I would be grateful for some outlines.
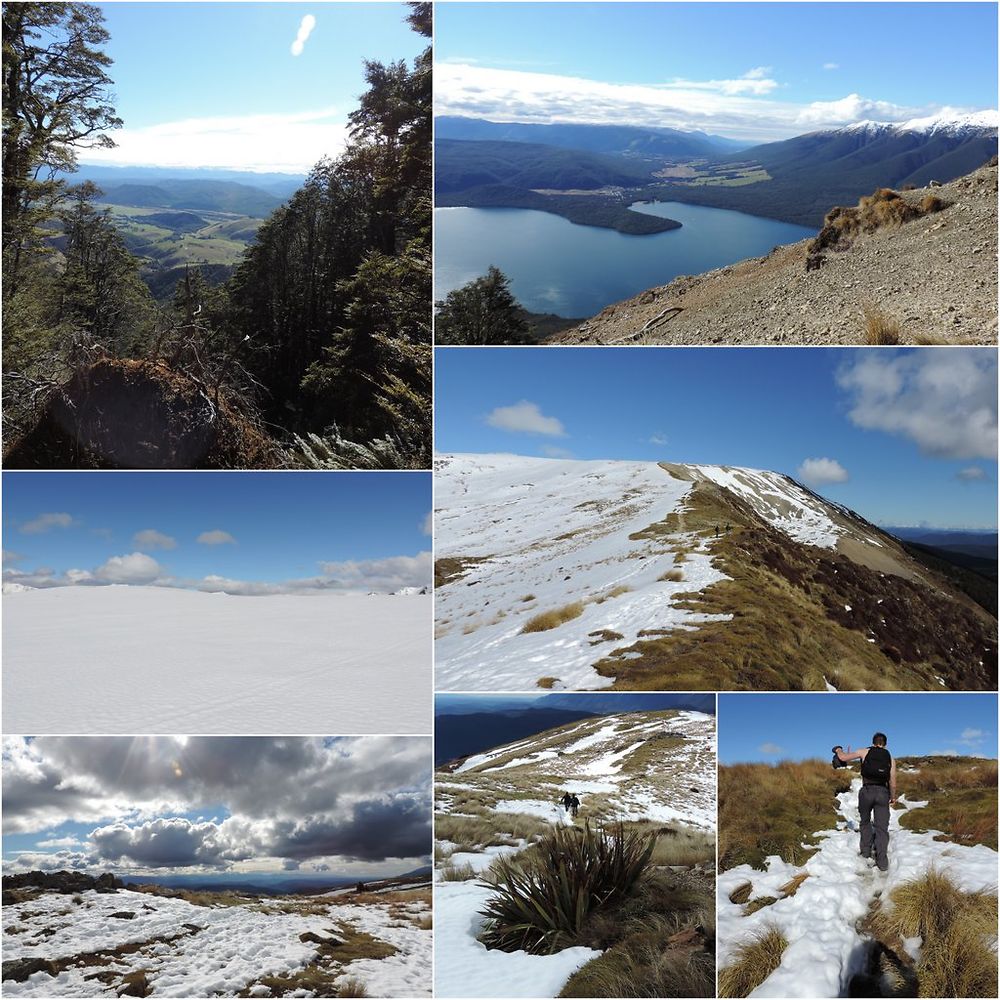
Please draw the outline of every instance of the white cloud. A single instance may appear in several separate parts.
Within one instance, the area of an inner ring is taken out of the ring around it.
[[[433,512],[429,511],[422,522],[420,527],[421,533],[428,536],[432,535],[433,529]]]
[[[822,485],[845,482],[850,478],[847,471],[836,459],[824,458],[809,458],[803,461],[798,468],[798,477],[804,482],[811,485]]]
[[[43,849],[64,849],[78,847],[82,847],[83,843],[75,837],[71,836],[62,837],[38,841],[37,846]]]
[[[557,418],[543,415],[538,404],[523,400],[513,405],[494,409],[486,418],[486,422],[492,427],[513,432],[535,434],[558,437],[565,437],[566,433],[562,422]]]
[[[771,755],[777,755],[784,752],[785,749],[771,742],[765,742],[758,747],[758,751],[764,754]]]
[[[987,735],[985,731],[975,728],[967,728],[962,731],[959,742],[967,746],[976,747],[984,741]]]
[[[316,18],[310,14],[305,14],[301,20],[295,40],[291,43],[290,50],[292,55],[296,57],[300,56],[304,49],[305,44],[314,28],[316,24]]]
[[[326,578],[321,584],[322,589],[354,589],[363,588],[369,590],[391,591],[410,586],[424,587],[430,585],[432,574],[432,554],[428,550],[413,556],[396,556],[376,560],[358,561],[322,562],[320,567]]]
[[[751,141],[766,141],[787,138],[807,130],[836,127],[871,117],[887,121],[903,121],[944,111],[937,105],[906,106],[852,94],[835,101],[802,103],[774,97],[782,91],[780,82],[770,77],[769,67],[757,67],[735,78],[702,81],[673,80],[658,84],[620,84],[540,72],[480,66],[469,63],[435,63],[435,114],[456,115],[500,121],[617,124],[626,121],[637,126],[664,126],[687,130],[701,130]]]
[[[850,397],[849,419],[858,427],[897,435],[913,440],[926,455],[950,459],[997,459],[997,353],[995,349],[957,348],[937,348],[931,351],[921,349],[901,354],[872,350],[857,353],[861,356],[843,366],[837,374],[837,383]]]
[[[13,564],[22,560],[23,556],[16,552],[4,549],[2,552],[2,561],[3,565]]]
[[[236,544],[236,540],[230,533],[217,529],[203,532],[197,537],[196,541],[200,544],[212,546],[227,544]]]
[[[176,540],[172,537],[154,529],[144,529],[134,534],[133,543],[138,549],[149,550],[170,550],[176,547]]]
[[[823,70],[827,71],[831,71],[836,70],[840,68],[839,64],[835,62],[827,62],[822,65]]]
[[[42,513],[32,520],[21,525],[19,531],[23,534],[38,534],[45,533],[54,528],[68,528],[74,524],[74,518],[69,513]]]
[[[664,446],[668,444],[668,439],[666,435],[656,431],[648,440],[649,443],[655,446]]]
[[[135,552],[128,555],[111,557],[95,571],[94,577],[106,583],[139,585],[152,583],[161,575],[161,569],[156,560],[140,552]]]
[[[547,457],[555,459],[569,459],[573,457],[573,454],[570,450],[551,445],[543,445],[541,449],[542,453]]]
[[[346,146],[348,136],[344,111],[335,107],[302,112],[194,118],[118,130],[114,134],[116,146],[110,149],[90,148],[81,162],[123,166],[158,166],[176,168],[211,168],[266,172],[306,173],[324,156],[337,157]]]
[[[65,576],[67,581],[71,584],[78,584],[87,582],[93,580],[93,575],[90,571],[74,568],[66,570]]]
[[[956,474],[956,478],[965,482],[972,482],[985,480],[986,474],[982,468],[977,466],[970,466],[960,469]]]

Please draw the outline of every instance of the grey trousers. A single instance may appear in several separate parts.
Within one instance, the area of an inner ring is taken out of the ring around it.
[[[886,871],[888,867],[888,859],[887,854],[889,838],[888,830],[889,816],[889,788],[883,785],[861,785],[858,802],[860,815],[860,855],[869,859],[872,855],[873,842],[876,864],[880,870]]]

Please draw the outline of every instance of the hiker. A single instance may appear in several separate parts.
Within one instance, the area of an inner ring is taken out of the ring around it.
[[[574,819],[577,817],[580,805],[580,801],[578,797],[574,794],[571,798],[570,809],[571,807],[571,814]]]
[[[719,538],[719,527],[717,523],[714,527],[714,530],[715,538]]]
[[[859,792],[858,805],[860,816],[860,856],[870,860],[874,848],[875,862],[881,872],[888,871],[888,831],[890,806],[896,804],[896,764],[886,747],[887,736],[877,731],[872,738],[872,745],[864,749],[844,751],[839,745],[834,751],[837,759],[845,764],[855,760],[861,760],[862,787]]]
[[[563,796],[561,800],[563,807],[566,812],[570,812],[574,796],[572,796],[567,790]]]

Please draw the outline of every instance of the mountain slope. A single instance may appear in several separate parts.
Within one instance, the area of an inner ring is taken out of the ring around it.
[[[507,456],[441,456],[436,463],[436,673],[438,690],[530,690],[542,687],[589,689],[609,687],[637,690],[802,689],[992,689],[996,683],[996,620],[941,576],[912,559],[890,535],[778,473],[695,465],[565,461]]]
[[[674,344],[741,343],[851,344],[864,342],[863,307],[873,305],[899,324],[899,342],[996,343],[997,334],[997,168],[995,162],[943,186],[900,192],[905,202],[917,206],[925,198],[939,197],[944,207],[930,216],[856,235],[852,242],[826,254],[821,268],[806,271],[811,240],[776,248],[768,255],[699,275],[682,277],[609,307],[577,327],[551,337],[550,342],[566,344],[670,343]]]

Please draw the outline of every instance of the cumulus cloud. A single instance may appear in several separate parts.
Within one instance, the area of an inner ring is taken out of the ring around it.
[[[129,584],[138,585],[151,583],[161,576],[161,567],[154,558],[139,552],[135,552],[127,555],[111,557],[93,573],[95,578],[108,584]],[[90,579],[89,573],[74,582],[80,582],[84,579]]]
[[[982,468],[977,466],[969,466],[959,470],[956,474],[956,478],[964,482],[973,482],[986,480],[986,473]]]
[[[758,747],[758,751],[764,754],[771,755],[778,755],[784,752],[785,749],[771,742],[765,742]]]
[[[486,418],[487,425],[507,431],[558,437],[565,437],[566,433],[562,422],[557,418],[543,415],[537,404],[524,399],[513,405],[494,409]]]
[[[38,534],[45,533],[55,528],[68,528],[74,524],[74,519],[69,513],[61,512],[57,513],[44,513],[20,526],[19,531],[23,534]]]
[[[213,546],[227,544],[236,544],[236,539],[229,533],[223,530],[215,529],[216,530],[205,531],[198,535],[196,541],[200,544]]]
[[[389,591],[409,586],[429,586],[431,579],[433,559],[431,551],[423,551],[414,556],[398,556],[375,560],[359,561],[323,562],[319,566],[326,576],[321,585],[321,589],[350,588]]]
[[[855,352],[861,355],[846,364],[837,372],[837,383],[849,398],[849,418],[858,427],[897,435],[913,440],[925,455],[949,459],[984,459],[997,461],[997,353],[994,349],[942,348],[931,351],[919,350],[899,354],[879,351]]]
[[[36,847],[58,849],[55,854],[22,853],[16,867],[105,867],[161,869],[231,869],[245,863],[276,869],[310,862],[316,870],[329,870],[331,865],[377,865],[392,859],[408,859],[408,867],[427,858],[431,842],[431,745],[428,737],[359,737],[336,739],[293,737],[43,737],[33,740],[15,738],[5,741],[3,764],[3,806],[7,833],[57,831],[61,823],[97,821],[85,844],[71,836],[47,836]]]
[[[347,145],[348,133],[344,111],[335,106],[321,109],[284,114],[233,115],[192,118],[141,127],[126,127],[115,132],[115,148],[91,148],[86,151],[85,162],[118,166],[157,166],[177,168],[208,168],[304,174],[323,156],[338,156]]]
[[[176,540],[172,537],[154,529],[144,529],[134,534],[133,543],[139,550],[170,550],[176,547]]]
[[[845,482],[850,478],[847,471],[836,459],[824,458],[809,458],[803,461],[798,468],[798,477],[804,482],[811,485],[822,485]]]
[[[316,25],[316,19],[312,14],[307,14],[302,17],[296,36],[290,47],[291,54],[296,57],[300,56],[304,50],[305,44]]]
[[[810,130],[842,126],[867,118],[898,122],[947,110],[932,105],[906,106],[853,93],[834,101],[802,103],[780,98],[782,84],[771,76],[770,67],[758,67],[730,78],[707,80],[671,80],[656,84],[623,84],[510,68],[489,67],[468,62],[440,62],[435,65],[435,113],[442,115],[458,115],[493,120],[543,123],[566,122],[619,125],[623,120],[638,126],[664,126],[687,130],[702,130],[755,142],[782,139]],[[946,109],[966,112],[974,108]]]

